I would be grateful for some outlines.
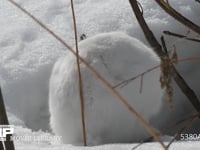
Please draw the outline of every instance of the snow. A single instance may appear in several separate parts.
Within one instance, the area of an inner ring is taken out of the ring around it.
[[[0,80],[6,105],[8,109],[10,122],[16,126],[16,132],[25,132],[28,134],[39,134],[43,135],[45,131],[49,131],[48,89],[49,80],[52,68],[57,59],[68,54],[67,50],[29,18],[5,0],[0,0],[0,27],[1,31],[0,38]],[[123,31],[129,35],[137,38],[144,43],[147,44],[142,32],[136,21],[128,2],[123,0],[100,0],[102,1],[94,0],[74,0],[75,4],[79,37],[84,33],[89,38],[100,33],[115,31]],[[37,0],[15,0],[28,10],[54,31],[68,43],[73,46],[74,45],[73,34],[73,27],[70,6],[70,1],[60,0],[47,0],[43,1]],[[154,1],[142,0],[141,3],[143,5],[144,15],[152,30],[159,40],[162,30],[168,30],[178,33],[187,33],[188,29],[178,23],[157,6]],[[158,128],[162,128],[169,121],[173,121],[187,114],[192,112],[192,107],[178,89],[176,92],[173,111],[170,111],[166,101],[163,101],[163,105],[160,111],[153,121]],[[200,93],[199,88],[199,61],[190,61],[192,62],[182,63],[177,67],[186,80],[196,93]],[[180,57],[200,55],[199,44],[166,36],[166,42],[170,51],[173,47],[174,42],[179,56]],[[200,15],[199,5],[197,2],[185,0],[170,0],[169,2],[183,14],[199,25],[200,23]],[[55,145],[41,142],[38,145],[34,143],[24,143],[20,141],[16,143],[18,149],[83,149],[83,147],[78,147],[62,145]],[[172,149],[199,149],[200,145],[199,142],[178,142],[172,145]],[[87,149],[131,149],[132,145],[116,145],[111,145],[101,146]],[[149,149],[150,145],[153,149],[160,149],[159,144],[154,143],[142,145],[139,149]],[[190,31],[187,35],[199,37]],[[193,129],[198,128],[198,123]],[[41,128],[43,131],[38,132]]]
[[[38,140],[32,141],[34,140],[29,141],[21,140],[16,140],[15,143],[16,150],[114,150],[118,149],[119,150],[131,150],[137,146],[139,145],[137,144],[120,144],[122,143],[115,144],[111,144],[95,146],[88,147],[76,146],[70,145],[60,144],[60,140],[61,139],[57,138],[59,140],[52,141]],[[10,122],[11,124],[15,124],[14,128],[15,134],[13,134],[19,137],[22,136],[22,137],[27,135],[28,137],[39,138],[46,136],[49,137],[55,137],[51,133],[40,131],[35,132],[28,128],[23,125],[22,121],[17,118],[13,114],[9,114]],[[183,142],[185,141],[181,141],[179,142],[175,142],[171,145],[170,150],[180,150],[178,149],[185,150],[190,150],[190,149],[194,150],[198,150],[200,146],[200,143],[195,141]],[[162,150],[162,147],[156,142],[152,142],[150,143],[146,143],[141,145],[136,149],[139,150],[150,150],[148,149],[157,150]],[[166,144],[172,138],[168,137],[163,137]],[[14,122],[12,118],[16,118]]]

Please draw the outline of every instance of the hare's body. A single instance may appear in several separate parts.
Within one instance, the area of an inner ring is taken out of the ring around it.
[[[81,70],[83,82],[84,94],[87,137],[89,145],[93,145],[105,143],[122,142],[129,142],[138,141],[148,136],[148,134],[141,124],[136,119],[108,89],[97,77],[93,75],[89,69],[81,62]],[[150,48],[149,48],[136,39],[122,33],[111,33],[101,34],[83,41],[79,43],[80,55],[92,66],[107,80],[113,85],[114,85],[122,81],[135,76],[159,64],[159,60]],[[66,55],[68,56],[57,61],[54,67],[50,81],[50,96],[49,100],[50,114],[51,115],[50,122],[51,127],[56,134],[62,136],[64,143],[78,144],[82,144],[82,132],[81,123],[80,104],[78,82],[76,59],[72,54]],[[158,69],[143,75],[143,85],[142,93],[140,93],[140,86],[141,78],[138,78],[122,88],[116,88],[123,97],[148,121],[160,108],[162,92],[159,81],[160,70]]]

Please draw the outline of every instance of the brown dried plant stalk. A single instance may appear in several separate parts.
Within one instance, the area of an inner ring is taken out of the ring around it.
[[[173,106],[173,98],[174,92],[173,88],[172,81],[175,76],[175,74],[172,68],[173,64],[177,64],[178,62],[178,58],[175,47],[174,46],[173,52],[171,56],[170,58],[170,56],[167,49],[164,38],[164,36],[161,36],[161,40],[164,52],[166,53],[166,56],[164,56],[161,62],[160,68],[161,70],[161,74],[160,78],[161,88],[165,89],[165,94],[166,92],[167,98],[171,109]]]
[[[156,141],[157,141],[164,147],[166,147],[162,141],[161,140],[157,132],[149,125],[147,121],[145,121],[141,115],[123,98],[118,91],[114,89],[110,83],[103,77],[99,74],[99,72],[94,69],[88,62],[79,55],[79,60],[97,77],[117,98],[136,118],[144,127],[150,135],[152,135]],[[76,56],[76,52],[61,38],[51,30],[39,20],[30,13],[25,9],[20,6],[19,4],[12,0],[7,0],[31,18],[46,31],[52,36],[65,47],[73,54]]]
[[[83,138],[84,146],[87,146],[87,139],[86,132],[85,117],[85,112],[84,97],[83,86],[83,82],[81,72],[80,65],[79,54],[78,56],[79,52],[78,43],[77,31],[76,22],[76,18],[75,13],[73,0],[71,0],[71,7],[73,19],[74,29],[75,42],[76,52],[77,67],[78,71],[79,88],[80,101],[81,109],[81,118],[82,126]]]
[[[137,80],[135,79],[140,78],[146,74],[147,74],[152,71],[159,68],[160,67],[162,67],[160,66],[165,64],[161,64],[156,66],[155,66],[135,76],[128,79],[124,80],[117,84],[112,87],[115,88],[120,88],[118,87],[122,88],[128,84],[132,81]],[[189,61],[193,61],[200,60],[200,56],[195,56],[191,57],[179,58],[177,61],[177,63],[187,62]],[[171,60],[171,63],[176,63],[172,61],[174,60]]]

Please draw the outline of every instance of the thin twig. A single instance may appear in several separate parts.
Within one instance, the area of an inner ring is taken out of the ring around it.
[[[161,59],[161,62],[163,58],[167,56],[163,50],[162,52],[162,47],[156,39],[154,35],[150,29],[149,28],[145,20],[144,19],[143,15],[141,13],[137,3],[137,0],[129,0],[132,7],[134,13],[144,33],[147,40],[157,54]],[[195,92],[191,89],[183,78],[178,72],[174,66],[172,65],[173,72],[175,73],[174,79],[181,90],[190,101],[195,109],[196,109],[196,111],[200,112],[200,103],[197,96],[196,96]]]
[[[140,86],[140,93],[142,93],[143,87],[143,80],[144,74],[141,75]]]
[[[171,36],[173,36],[184,39],[196,42],[200,42],[200,39],[194,38],[190,38],[184,35],[179,34],[168,31],[163,31],[164,34]]]
[[[180,59],[178,59],[179,64],[181,62],[183,62],[195,60],[200,60],[200,56],[194,56],[192,57],[188,57]]]
[[[155,0],[160,7],[164,10],[171,16],[187,27],[197,33],[200,34],[200,27],[194,23],[193,22],[182,15],[174,9],[167,3],[163,0]]]
[[[149,137],[142,141],[138,144],[131,148],[133,149],[130,150],[134,150],[138,148],[144,144],[144,143],[151,142],[153,139],[152,135],[151,137]]]
[[[86,132],[85,117],[85,108],[84,99],[83,84],[81,72],[80,65],[79,55],[78,40],[77,34],[76,19],[74,7],[73,0],[71,0],[71,7],[73,19],[74,27],[75,44],[76,46],[76,56],[77,66],[78,72],[79,88],[80,101],[81,109],[81,118],[82,126],[83,140],[84,146],[87,146],[87,139]]]
[[[96,71],[88,62],[79,55],[79,58],[82,63],[100,80],[117,98],[136,118],[144,127],[149,134],[153,136],[155,140],[156,140],[163,145],[163,143],[158,135],[158,133],[149,125],[147,121],[145,121],[141,115],[123,98],[118,91],[113,88],[111,84]],[[73,54],[76,56],[76,52],[61,38],[51,30],[47,27],[40,21],[36,18],[30,13],[25,9],[23,8],[18,4],[12,0],[7,0],[10,2],[24,13],[30,17],[31,18],[46,31],[51,35],[64,46]]]
[[[128,79],[124,80],[117,84],[112,87],[114,88],[123,87],[127,85],[129,82],[134,80],[138,78],[139,77],[140,77],[145,74],[147,74],[147,73],[152,71],[160,67],[160,65],[158,65],[149,69],[144,72],[137,75]]]
[[[158,65],[153,67],[149,69],[148,69],[145,71],[135,76],[128,79],[124,80],[117,84],[112,87],[114,88],[122,87],[120,88],[122,88],[132,81],[133,81],[142,76],[143,75],[144,75],[162,66],[160,65]],[[191,57],[187,57],[179,59],[176,61],[179,63],[191,61],[200,60],[200,56],[195,56]],[[171,63],[176,63],[173,61],[173,59]]]

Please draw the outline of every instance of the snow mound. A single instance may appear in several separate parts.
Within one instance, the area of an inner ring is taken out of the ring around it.
[[[88,136],[87,136],[89,145],[122,142],[127,142],[140,141],[149,135],[142,126],[135,118],[117,99],[82,63],[81,65],[81,69],[83,81],[85,102],[86,124]],[[159,60],[151,49],[138,40],[120,32],[115,32],[111,33],[104,33],[87,39],[79,43],[80,55],[88,61],[90,65],[94,67],[101,75],[113,85],[114,85],[131,77],[133,77],[159,64]],[[68,54],[67,57],[59,59],[56,63],[53,69],[50,81],[49,105],[50,111],[50,123],[54,133],[63,137],[63,143],[78,144],[82,143],[82,132],[81,125],[80,106],[76,60],[72,54]],[[159,81],[160,72],[159,68],[147,74],[145,74],[143,78],[144,82],[142,93],[140,93],[140,79],[139,78],[122,88],[116,88],[134,108],[148,121],[152,115],[156,114],[160,108],[162,92]]]
[[[63,51],[63,47],[58,44],[52,37],[42,30],[28,17],[14,7],[7,1],[2,0],[0,7],[0,24],[1,29],[0,40],[0,47],[1,51],[0,56],[0,80],[3,94],[6,105],[10,108],[11,112],[21,119],[29,127],[35,130],[41,129],[45,130],[49,129],[48,124],[49,117],[48,106],[48,84],[51,71],[53,65],[57,58],[67,53]]]
[[[14,134],[15,138],[12,139],[14,139],[15,149],[18,150],[69,150],[117,150],[131,150],[136,147],[137,145],[138,146],[138,143],[132,144],[119,144],[121,143],[115,144],[111,144],[96,146],[89,147],[75,146],[63,144],[60,143],[60,139],[59,135],[58,137],[50,133],[39,131],[35,132],[23,125],[22,126],[23,122],[21,121],[11,113],[9,112],[8,116],[11,122],[11,123],[15,123],[12,121],[13,117],[16,124],[16,125],[12,126],[14,127]],[[199,142],[197,141],[190,141],[188,142],[184,141],[182,142],[175,142],[170,146],[170,150],[178,150],[176,149],[187,150],[191,149],[194,150],[198,150],[200,146]],[[160,144],[156,142],[151,142],[153,143],[147,143],[143,144],[138,147],[137,148],[137,150],[150,150],[148,149],[157,150],[161,150],[162,148]],[[162,137],[162,139],[165,139],[166,143],[170,141],[170,137]],[[28,139],[32,137],[32,140]]]

